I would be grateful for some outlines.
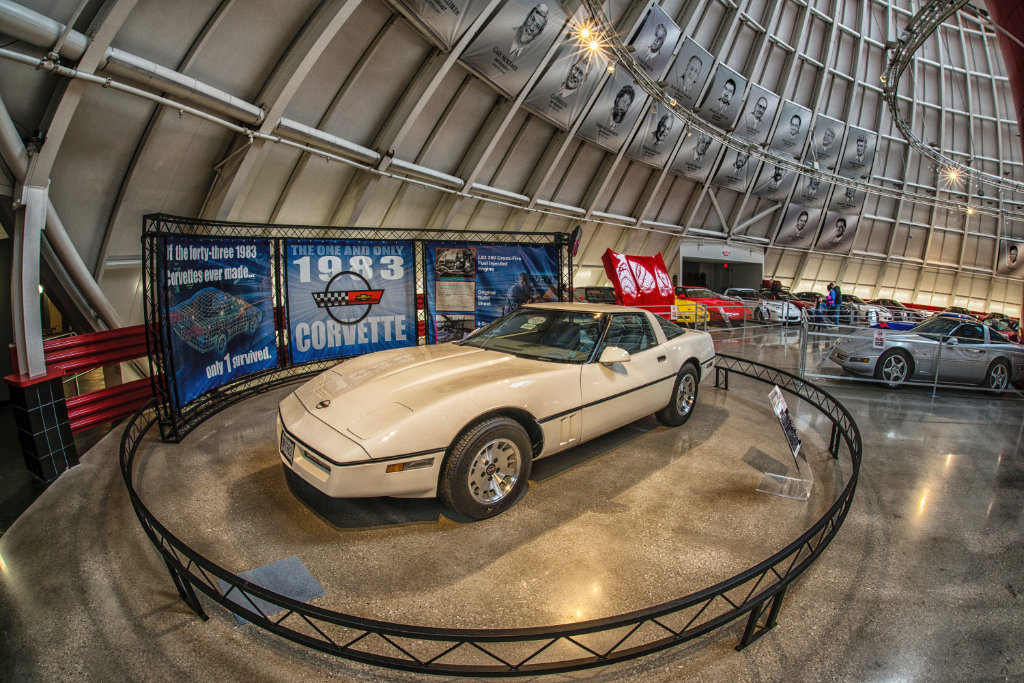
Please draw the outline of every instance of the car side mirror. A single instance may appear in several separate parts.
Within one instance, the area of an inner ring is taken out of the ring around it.
[[[618,363],[624,363],[630,361],[630,354],[620,347],[610,346],[604,349],[599,357],[598,362],[604,365],[612,365]]]
[[[957,338],[955,337],[951,337],[947,339],[945,343],[948,345],[955,346],[959,343]]]

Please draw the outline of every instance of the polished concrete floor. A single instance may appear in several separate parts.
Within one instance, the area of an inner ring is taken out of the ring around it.
[[[533,626],[602,617],[664,601],[714,582],[770,554],[820,516],[849,474],[849,461],[826,455],[827,428],[808,406],[793,406],[816,484],[806,504],[755,492],[763,472],[794,474],[784,439],[768,407],[763,384],[740,380],[727,393],[705,383],[690,423],[668,430],[649,418],[535,466],[528,492],[508,513],[473,525],[450,520],[435,501],[330,501],[287,477],[275,457],[273,407],[285,390],[253,398],[212,418],[176,447],[148,440],[140,453],[137,488],[155,514],[181,538],[224,566],[238,573],[295,554],[327,591],[313,603],[363,616],[441,626]],[[995,399],[974,391],[909,388],[894,392],[844,379],[821,360],[824,338],[811,346],[806,367],[853,412],[864,438],[864,460],[852,511],[830,547],[788,592],[777,627],[742,652],[735,651],[742,621],[683,646],[623,664],[556,678],[574,680],[1020,680],[1024,675],[1024,546],[1021,535],[1024,512],[1024,401],[1013,394]],[[111,433],[43,493],[0,539],[0,680],[237,680],[437,680],[333,659],[285,642],[251,625],[239,626],[224,609],[208,603],[209,622],[187,610],[131,510],[117,464],[118,433]],[[795,332],[719,336],[718,351],[794,370],[801,361]]]

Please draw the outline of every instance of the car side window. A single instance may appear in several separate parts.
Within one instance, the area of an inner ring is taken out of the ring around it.
[[[984,332],[981,325],[973,324],[964,324],[955,330],[953,336],[957,337],[960,343],[967,343],[976,344],[984,342]]]
[[[673,339],[686,333],[685,330],[678,325],[658,315],[657,320],[663,331],[667,339]]]
[[[615,314],[611,318],[602,349],[613,346],[621,348],[631,354],[638,353],[656,345],[657,341],[653,329],[648,322],[645,315],[637,313],[626,313],[622,314]]]

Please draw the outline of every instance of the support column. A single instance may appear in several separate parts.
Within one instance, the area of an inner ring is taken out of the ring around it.
[[[1022,118],[1024,111],[1024,47],[1013,39],[1024,42],[1024,0],[988,0],[985,4],[994,23],[1004,30],[996,32],[1009,80],[1009,86],[1012,94],[1019,128],[1024,129]],[[1020,143],[1024,152],[1024,137],[1021,137]]]
[[[31,379],[47,374],[42,343],[39,288],[40,246],[48,205],[48,187],[20,186],[21,192],[15,204],[15,252],[13,256],[11,292],[15,340],[18,358],[17,373]]]

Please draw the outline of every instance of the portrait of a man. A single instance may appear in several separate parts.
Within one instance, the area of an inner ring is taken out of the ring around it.
[[[700,57],[696,55],[692,55],[688,60],[683,76],[683,86],[681,90],[684,96],[695,99],[699,93],[699,91],[703,84],[699,79],[703,67],[703,63]]]
[[[712,55],[691,38],[687,37],[675,58],[670,70],[665,77],[667,94],[675,98],[680,106],[692,109],[697,109],[698,99],[701,95],[715,61]]]
[[[549,11],[546,4],[540,3],[532,8],[520,26],[516,29],[511,46],[508,53],[513,60],[517,60],[520,56],[544,31],[547,25]]]
[[[853,245],[858,219],[857,215],[845,215],[831,211],[826,213],[825,225],[814,248],[824,251],[835,253],[849,253]]]
[[[614,99],[609,116],[608,127],[614,130],[622,123],[629,111],[635,98],[635,90],[632,86],[627,84],[621,87]]]
[[[668,30],[664,24],[660,23],[655,27],[654,35],[647,45],[646,49],[636,55],[637,60],[646,70],[654,67],[656,60],[660,57],[662,48],[664,47],[665,41],[668,34]]]
[[[821,216],[821,210],[797,204],[789,204],[781,222],[779,231],[775,240],[777,244],[789,246],[796,248],[806,248],[810,247]]]
[[[719,115],[725,115],[730,108],[732,99],[736,91],[736,82],[732,79],[727,79],[724,84],[721,93],[712,108],[713,112]]]
[[[759,132],[764,123],[763,118],[768,106],[767,97],[761,96],[756,101],[743,122],[748,132]]]
[[[840,169],[852,176],[867,176],[870,172],[873,160],[876,134],[860,128],[850,128],[845,145],[845,149]]]
[[[1024,254],[1021,253],[1022,249],[1022,242],[1018,240],[1009,240],[1004,238],[1000,240],[999,251],[999,255],[996,272],[1003,275],[1011,275],[1019,273],[1024,269]]]
[[[787,101],[782,104],[779,120],[769,145],[773,149],[793,155],[799,154],[807,138],[809,128],[808,123],[811,117],[811,111],[793,102]]]
[[[652,134],[652,139],[651,144],[654,146],[660,146],[667,138],[673,127],[674,117],[668,113],[660,117]]]

